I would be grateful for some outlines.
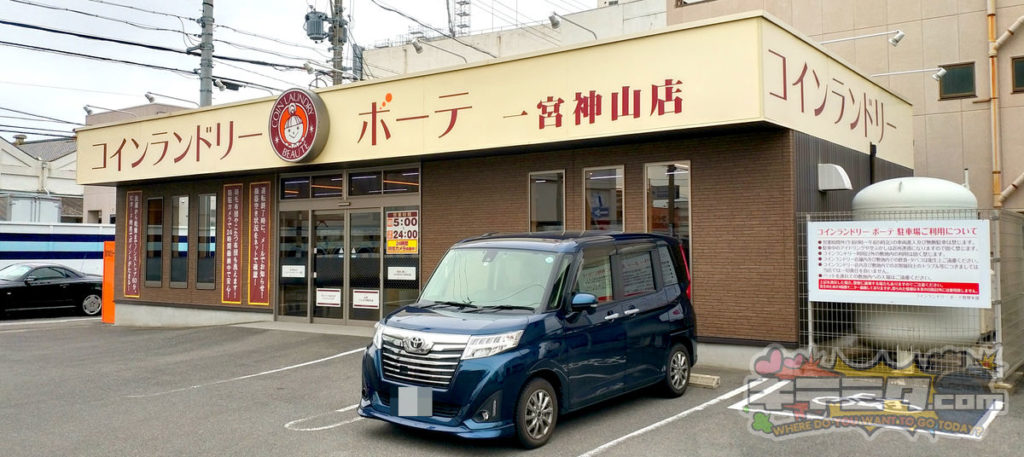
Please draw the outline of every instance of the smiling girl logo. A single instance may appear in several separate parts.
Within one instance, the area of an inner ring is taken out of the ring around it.
[[[269,135],[273,149],[278,157],[289,162],[300,162],[312,160],[323,148],[329,132],[329,121],[325,105],[317,94],[303,89],[291,89],[281,94],[273,105],[269,122]]]

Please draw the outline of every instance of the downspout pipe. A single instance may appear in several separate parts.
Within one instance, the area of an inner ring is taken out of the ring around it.
[[[998,38],[994,44],[994,51],[997,52],[1000,47],[1007,42],[1024,23],[1024,16],[1021,16]],[[1016,178],[1004,189],[997,196],[1000,207],[1003,201],[1011,194],[1024,184],[1024,172]]]
[[[1001,185],[1001,162],[1000,139],[999,108],[998,73],[996,29],[996,0],[987,0],[987,20],[990,87],[990,119],[992,167],[992,180],[993,202],[994,208],[1001,208],[1002,200],[1000,195]]]

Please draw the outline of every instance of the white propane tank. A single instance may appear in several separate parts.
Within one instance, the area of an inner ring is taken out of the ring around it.
[[[902,305],[877,305],[857,304],[857,330],[863,340],[879,345],[910,349],[927,350],[946,345],[973,344],[988,330],[990,310],[984,309]],[[971,191],[958,184],[941,179],[924,177],[907,177],[887,180],[869,186],[857,193],[852,202],[854,220],[925,220],[948,219],[977,219],[978,200]]]

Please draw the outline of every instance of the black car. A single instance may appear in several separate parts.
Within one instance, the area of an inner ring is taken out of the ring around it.
[[[85,315],[94,316],[100,314],[102,301],[101,296],[102,276],[86,274],[65,266],[54,264],[20,263],[10,265],[0,270],[0,316],[8,313],[49,308],[76,308]]]

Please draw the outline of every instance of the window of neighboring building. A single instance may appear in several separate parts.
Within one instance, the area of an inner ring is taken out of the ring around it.
[[[162,249],[163,213],[163,198],[149,198],[147,202],[146,258],[145,269],[145,286],[156,287],[162,286]]]
[[[584,169],[584,180],[585,218],[584,229],[591,230],[622,231],[624,226],[623,196],[624,174],[622,166],[612,167],[592,168]]]
[[[565,229],[564,218],[564,171],[547,171],[529,173],[530,225],[530,232],[545,231],[561,231]]]
[[[1012,59],[1012,84],[1013,92],[1024,92],[1024,56],[1020,57],[1016,57]]]
[[[171,214],[171,228],[170,273],[170,288],[187,288],[188,274],[188,259],[189,205],[189,196],[174,196],[170,198],[172,203]]]
[[[312,177],[311,192],[313,198],[337,198],[343,196],[344,184],[344,179],[343,174],[339,173],[340,174],[315,176]]]
[[[940,99],[950,99],[971,97],[975,96],[975,88],[974,63],[968,63],[940,66],[946,70],[946,74],[942,76],[939,82],[940,90]]]
[[[197,272],[196,283],[196,289],[214,289],[216,281],[217,227],[217,194],[199,194],[198,199]]]
[[[102,223],[102,215],[100,210],[88,210],[87,213],[87,223]]]
[[[645,164],[647,232],[652,233],[662,234],[681,239],[689,237],[689,205],[690,183],[689,164],[685,160],[667,163]]]

